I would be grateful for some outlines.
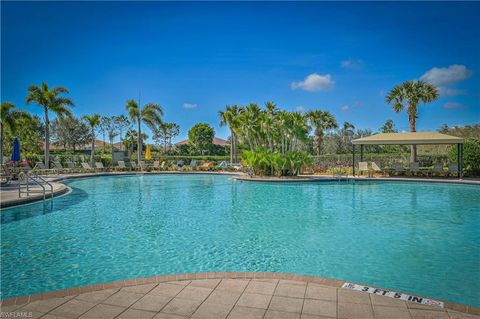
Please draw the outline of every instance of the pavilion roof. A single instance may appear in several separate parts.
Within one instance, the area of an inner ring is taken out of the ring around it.
[[[410,132],[406,133],[385,133],[377,134],[353,140],[352,143],[355,145],[411,145],[434,144],[459,144],[464,143],[464,139],[454,136],[444,134],[436,132]]]

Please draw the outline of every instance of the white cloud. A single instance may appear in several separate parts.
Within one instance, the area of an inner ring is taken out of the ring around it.
[[[466,95],[467,93],[467,91],[466,90],[456,89],[450,89],[440,88],[440,94],[443,96],[449,96],[462,95]]]
[[[341,61],[340,65],[341,65],[342,68],[353,69],[361,69],[364,65],[364,64],[363,60],[359,59],[350,59],[352,58],[345,60]]]
[[[446,109],[455,109],[462,108],[462,105],[460,103],[454,102],[448,102],[443,105],[443,107]]]
[[[441,86],[453,84],[466,79],[472,75],[473,71],[468,69],[465,65],[454,64],[447,67],[443,67],[439,68],[435,67],[429,70],[422,75],[420,79],[430,83],[436,86]]]
[[[300,89],[313,92],[314,91],[326,90],[334,86],[335,82],[332,78],[330,74],[322,75],[317,73],[313,73],[305,77],[304,81],[294,82],[291,83],[291,89]]]
[[[196,104],[188,103],[184,103],[183,106],[183,108],[188,109],[198,108],[197,107],[198,105]]]
[[[295,112],[305,113],[306,110],[305,109],[303,106],[296,106],[295,108]]]
[[[347,105],[342,106],[340,109],[342,112],[348,112],[350,111],[350,107]]]

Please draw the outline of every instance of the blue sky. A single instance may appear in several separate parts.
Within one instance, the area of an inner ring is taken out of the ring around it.
[[[219,137],[228,137],[227,128],[219,128],[217,112],[229,104],[274,101],[282,108],[289,110],[325,109],[333,113],[341,124],[347,120],[359,128],[377,129],[388,119],[393,119],[399,129],[408,129],[407,114],[395,114],[384,101],[384,95],[393,86],[406,80],[423,78],[441,87],[442,97],[434,103],[420,107],[417,130],[436,130],[441,124],[458,125],[478,123],[480,119],[480,3],[414,2],[393,3],[305,2],[301,3],[271,2],[220,3],[108,2],[1,2],[1,100],[12,102],[37,114],[41,114],[40,106],[23,106],[28,85],[45,81],[52,86],[62,85],[70,89],[76,116],[96,112],[106,115],[117,115],[125,112],[126,99],[137,98],[141,89],[142,102],[158,102],[165,110],[164,121],[180,123],[181,133],[178,139],[184,138],[189,128],[197,122],[207,122],[214,126]]]

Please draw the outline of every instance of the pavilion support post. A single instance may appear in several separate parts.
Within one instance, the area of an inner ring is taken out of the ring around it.
[[[360,161],[362,161],[363,163],[364,157],[364,146],[362,143],[360,146]]]
[[[461,157],[460,152],[461,152],[460,147],[461,149],[460,144],[461,146],[460,142],[458,145],[457,143],[457,160],[458,170],[457,177],[460,178],[461,174],[460,172],[462,171],[462,164],[460,164],[461,159],[459,158]]]
[[[459,152],[458,150],[459,158],[458,164],[459,172],[459,178],[462,178],[463,176],[463,144],[458,144]]]
[[[355,144],[352,144],[352,165],[353,177],[355,177]]]

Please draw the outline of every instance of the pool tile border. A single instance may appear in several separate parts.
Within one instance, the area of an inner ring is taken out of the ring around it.
[[[34,301],[52,298],[66,297],[75,296],[84,293],[113,288],[119,288],[144,284],[179,281],[210,279],[269,279],[292,280],[318,284],[337,288],[341,288],[346,281],[321,277],[295,274],[266,272],[200,272],[198,273],[190,273],[163,275],[129,279],[70,288],[31,295],[14,297],[0,300],[1,306],[22,305]],[[474,315],[480,315],[480,307],[476,307],[444,301],[444,308],[446,309]],[[410,305],[416,305],[415,303],[407,302]]]

